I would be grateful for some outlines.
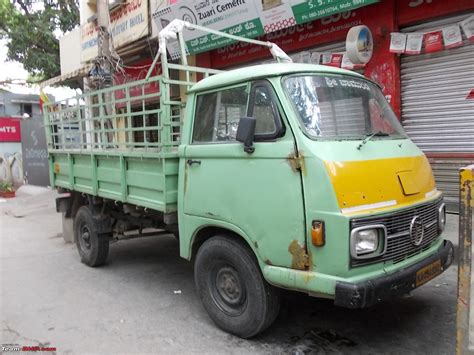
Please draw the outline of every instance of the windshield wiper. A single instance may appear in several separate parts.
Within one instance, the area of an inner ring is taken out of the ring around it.
[[[364,145],[375,136],[379,136],[381,137],[385,136],[389,136],[389,134],[381,131],[376,131],[378,132],[375,132],[367,134],[367,137],[358,145],[357,149],[360,150],[363,146]]]

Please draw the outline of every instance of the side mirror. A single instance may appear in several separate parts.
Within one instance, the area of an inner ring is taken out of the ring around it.
[[[256,126],[256,119],[252,117],[241,117],[239,122],[236,136],[236,140],[240,142],[244,143],[244,151],[249,154],[255,151],[253,144]]]

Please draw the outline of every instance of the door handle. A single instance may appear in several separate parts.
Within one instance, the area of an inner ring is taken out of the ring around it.
[[[191,166],[194,164],[200,165],[201,164],[201,160],[196,160],[188,159],[187,162],[188,165]]]

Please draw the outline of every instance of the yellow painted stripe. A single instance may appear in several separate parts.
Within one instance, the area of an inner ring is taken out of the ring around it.
[[[423,154],[422,156],[361,161],[325,162],[326,167],[334,188],[339,206],[344,213],[350,213],[386,209],[400,207],[436,197],[441,194],[435,190],[435,183],[429,162]]]

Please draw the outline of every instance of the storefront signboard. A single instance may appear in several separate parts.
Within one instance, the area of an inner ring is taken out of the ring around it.
[[[148,35],[149,31],[148,24],[148,0],[127,0],[125,3],[117,7],[110,12],[110,29],[114,47],[119,48],[127,44],[135,41],[143,37]],[[98,31],[97,22],[93,21],[81,25],[81,63],[87,62],[95,58],[98,54]]]
[[[398,22],[399,26],[404,26],[437,17],[460,13],[460,12],[473,9],[473,0],[435,0],[398,0],[397,4],[398,16]]]
[[[21,120],[7,117],[0,117],[0,142],[21,142],[21,130],[20,121]]]
[[[185,20],[191,23],[245,37],[252,38],[295,26],[307,23],[311,21],[378,2],[378,0],[292,0],[285,1],[275,0],[250,1],[246,0],[208,0],[178,1],[174,4],[165,6],[158,0],[152,0],[152,19],[155,23],[152,37],[157,36],[159,31],[171,21],[176,18]],[[230,44],[232,40],[212,35],[204,35],[198,30],[185,30],[184,35],[188,51],[192,54],[203,52]],[[177,56],[178,49],[176,44],[170,44],[169,50],[173,56]]]

